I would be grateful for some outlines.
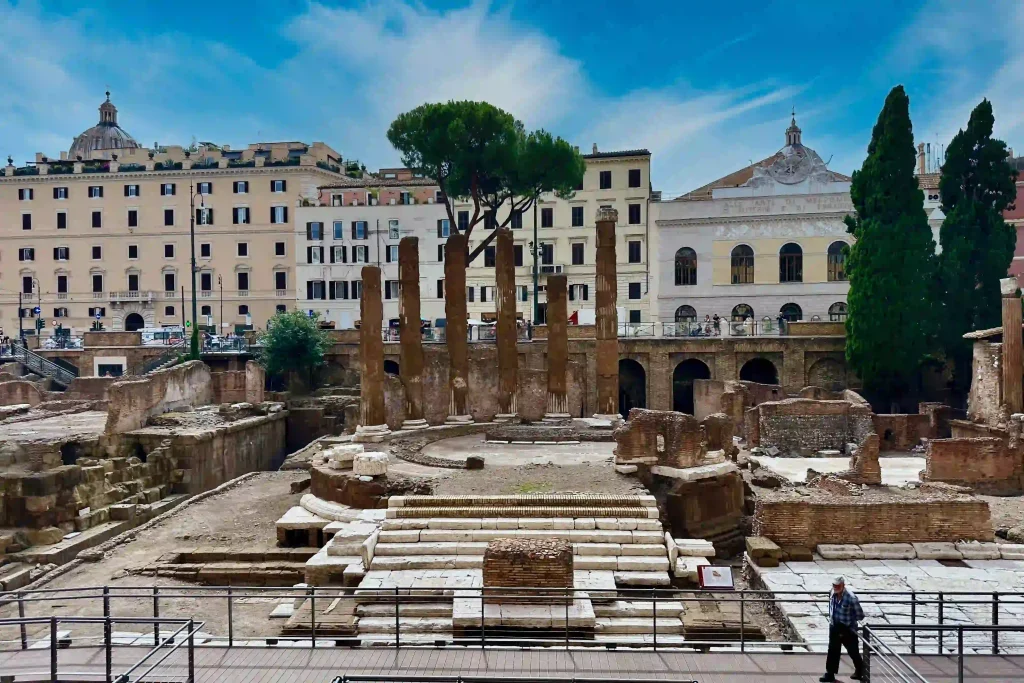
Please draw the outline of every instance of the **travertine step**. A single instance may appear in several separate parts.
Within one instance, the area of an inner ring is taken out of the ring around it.
[[[667,571],[645,571],[637,570],[635,571],[614,571],[614,580],[617,585],[635,587],[640,586],[651,587],[671,585],[671,581]]]
[[[478,555],[407,555],[375,556],[370,566],[371,570],[460,569],[482,569],[484,558],[482,553]],[[668,556],[658,557],[646,556],[574,556],[573,569],[589,569],[622,572],[629,574],[640,572],[668,572]]]
[[[581,494],[525,494],[523,495],[477,495],[455,496],[393,496],[389,498],[389,508],[422,508],[465,507],[481,506],[486,507],[528,507],[532,506],[547,507],[551,506],[580,508],[591,507],[657,506],[655,496],[647,495]]]
[[[399,608],[400,619],[404,617],[452,617],[452,602],[417,602],[415,603],[400,603]],[[394,619],[395,605],[386,603],[357,604],[356,613],[358,617],[385,618]]]
[[[538,517],[516,518],[495,517],[483,518],[476,517],[462,518],[436,518],[415,517],[384,519],[381,528],[385,530],[414,530],[433,529],[472,530],[479,529],[490,530],[535,529],[594,530],[629,530],[662,531],[661,522],[655,518],[556,517],[552,518]]]
[[[656,506],[643,506],[637,505],[616,507],[608,506],[577,507],[561,506],[475,506],[453,507],[389,507],[386,511],[386,519],[404,518],[515,518],[539,517],[548,518],[564,517],[609,518],[639,518],[658,519],[660,515]]]
[[[525,530],[521,529],[501,530],[424,530],[381,531],[377,539],[377,544],[404,543],[468,543],[487,542],[501,538],[546,539],[564,539],[574,543],[598,543],[664,545],[664,534],[658,531],[574,530],[551,529],[547,530]]]
[[[375,557],[386,556],[437,555],[483,555],[489,543],[482,542],[436,542],[402,543],[380,542],[376,544],[374,552]],[[583,556],[667,556],[666,545],[658,544],[632,543],[628,544],[614,543],[573,543],[573,554]]]
[[[644,617],[651,618],[656,603],[658,617],[679,617],[685,610],[681,601],[660,601],[656,602],[639,600],[617,600],[609,603],[593,605],[596,617],[615,618],[633,618]]]
[[[621,633],[634,634],[643,634],[652,633],[655,626],[651,618],[629,617],[600,617],[596,618],[596,631],[601,634]],[[656,625],[658,634],[680,634],[684,631],[682,621],[678,618],[666,618],[658,617]]]
[[[450,633],[452,629],[452,617],[404,617],[400,616],[397,625],[403,639],[406,633]],[[383,617],[362,617],[357,621],[357,626],[360,633],[395,633],[396,627],[396,622],[393,616],[389,618]]]

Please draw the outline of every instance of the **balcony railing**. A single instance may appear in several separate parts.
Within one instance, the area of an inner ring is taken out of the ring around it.
[[[137,301],[152,302],[154,298],[154,292],[149,290],[130,290],[128,291],[114,291],[109,293],[109,297],[112,302],[127,301]]]

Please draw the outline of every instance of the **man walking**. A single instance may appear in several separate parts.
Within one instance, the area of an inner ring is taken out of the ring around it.
[[[844,646],[853,663],[855,671],[850,679],[861,680],[863,671],[863,663],[860,655],[857,629],[859,620],[865,617],[858,599],[853,593],[845,588],[845,582],[843,576],[836,576],[833,581],[833,586],[829,596],[829,644],[826,662],[826,673],[818,680],[822,683],[831,683],[837,680],[835,676],[839,669],[841,650]]]

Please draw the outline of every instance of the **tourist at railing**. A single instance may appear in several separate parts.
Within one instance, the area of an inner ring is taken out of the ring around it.
[[[853,663],[855,670],[851,680],[862,680],[863,664],[859,649],[859,641],[857,631],[859,621],[864,618],[864,612],[857,597],[845,587],[845,580],[841,575],[833,579],[833,586],[829,596],[829,642],[826,663],[826,673],[818,679],[822,683],[831,683],[837,680],[834,676],[838,673],[842,647],[844,646]]]

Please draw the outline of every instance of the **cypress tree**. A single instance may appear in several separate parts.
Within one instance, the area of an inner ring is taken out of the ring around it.
[[[858,374],[868,393],[881,403],[886,401],[894,412],[904,395],[915,386],[920,364],[930,345],[932,312],[929,295],[935,270],[935,245],[923,207],[923,194],[914,175],[916,157],[909,111],[909,100],[902,86],[897,86],[889,93],[875,125],[862,168],[853,174],[850,196],[857,215],[846,217],[847,230],[856,238],[848,257],[849,289],[846,352],[849,367]]]
[[[939,271],[944,314],[940,337],[947,359],[953,363],[954,389],[963,395],[969,387],[971,376],[971,347],[962,335],[968,331],[998,327],[1001,319],[999,280],[1005,277],[1013,256],[1016,240],[1016,231],[1003,220],[1002,213],[1015,198],[1016,171],[1008,163],[1006,143],[992,137],[994,118],[991,104],[986,98],[972,111],[966,131],[961,128],[948,147],[939,185],[942,209],[946,215],[940,233]]]

